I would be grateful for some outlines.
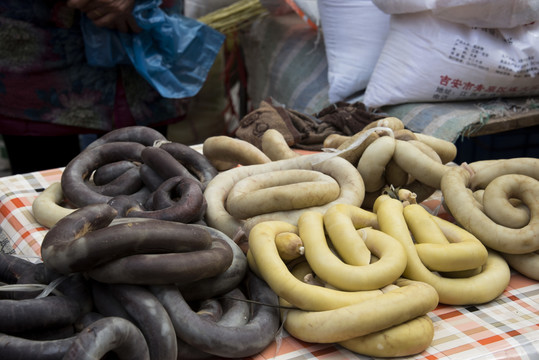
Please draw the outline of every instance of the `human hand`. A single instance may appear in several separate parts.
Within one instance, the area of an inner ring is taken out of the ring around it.
[[[140,32],[141,30],[137,24],[132,14],[133,9],[135,4],[135,0],[67,0],[67,6],[82,11],[97,27],[104,27],[122,32]]]

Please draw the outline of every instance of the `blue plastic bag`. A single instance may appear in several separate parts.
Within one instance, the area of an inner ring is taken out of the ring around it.
[[[147,1],[137,1],[133,13],[134,17],[142,31],[138,33],[123,33],[105,28],[96,27],[91,20],[83,15],[81,23],[87,61],[92,66],[112,67],[118,64],[132,64],[140,75],[144,77],[164,98],[186,98],[196,95],[206,80],[209,71],[223,43],[225,36],[212,28],[196,20],[177,14],[172,15],[168,14],[159,7],[161,0],[149,0]]]

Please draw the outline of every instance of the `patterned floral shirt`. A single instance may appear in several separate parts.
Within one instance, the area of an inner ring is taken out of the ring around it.
[[[44,135],[43,130],[57,136],[60,128],[64,132],[98,132],[109,131],[115,127],[135,124],[144,125],[168,123],[180,120],[185,114],[190,99],[163,99],[129,64],[110,68],[99,68],[88,65],[85,58],[84,43],[80,26],[80,12],[67,7],[65,1],[51,0],[0,0],[0,134],[29,135]],[[178,0],[164,1],[161,7],[167,11],[181,11]],[[128,106],[119,106],[118,94],[122,94],[121,101]]]

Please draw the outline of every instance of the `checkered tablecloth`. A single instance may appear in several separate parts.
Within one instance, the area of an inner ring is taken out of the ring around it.
[[[539,359],[539,283],[514,273],[509,285],[501,296],[487,304],[471,306],[452,306],[440,305],[429,314],[434,323],[435,331],[431,346],[421,354],[408,358],[429,360],[444,359],[480,360],[493,359]],[[36,196],[53,182],[60,181],[62,168],[0,178],[0,252],[20,254],[29,258],[38,259],[40,255],[40,246],[47,229],[36,222],[32,214],[31,205]],[[272,359],[280,360],[323,359],[373,359],[355,354],[333,344],[310,344],[297,340],[284,332],[275,342],[259,355],[252,357],[253,360]]]

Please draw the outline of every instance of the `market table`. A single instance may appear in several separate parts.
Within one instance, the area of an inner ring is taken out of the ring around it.
[[[429,360],[442,359],[527,359],[531,360],[539,358],[539,283],[513,272],[509,285],[501,296],[487,304],[470,306],[454,306],[440,305],[429,314],[434,324],[435,332],[431,346],[422,353],[408,358]],[[48,229],[37,223],[32,214],[32,202],[38,194],[51,184],[60,180],[63,169],[59,168],[4,177],[0,177],[0,252],[17,254],[38,262],[40,254],[40,245]],[[273,344],[260,354],[251,358],[255,360],[266,359],[286,360],[351,358],[360,359],[373,359],[370,357],[357,355],[337,345],[331,344],[310,344],[295,339],[283,331]],[[439,200],[434,199],[428,205],[431,209],[439,205]]]

